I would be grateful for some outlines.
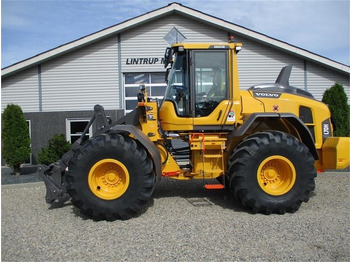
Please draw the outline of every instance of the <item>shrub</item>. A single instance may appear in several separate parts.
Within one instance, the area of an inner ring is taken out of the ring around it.
[[[22,110],[20,106],[12,104],[9,104],[5,109],[2,116],[2,155],[6,163],[14,172],[18,173],[20,170],[20,165],[28,160],[30,156],[31,151],[30,144],[31,143],[30,139],[28,126]]]
[[[49,144],[48,146],[41,149],[38,153],[38,161],[39,163],[48,165],[57,161],[71,148],[71,144],[67,141],[64,134],[56,134],[49,140]]]
[[[323,95],[322,102],[326,103],[330,110],[332,118],[332,122],[334,130],[334,136],[350,136],[350,113],[349,106],[347,103],[348,99],[343,86],[339,83],[335,83],[331,88],[326,90]]]

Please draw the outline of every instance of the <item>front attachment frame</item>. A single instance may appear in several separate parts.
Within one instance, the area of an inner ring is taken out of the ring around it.
[[[65,175],[68,164],[71,159],[74,155],[77,150],[83,142],[83,140],[89,129],[95,121],[96,122],[97,128],[97,133],[107,129],[108,121],[105,114],[104,109],[101,105],[94,105],[94,114],[87,125],[79,138],[73,143],[71,148],[68,152],[63,155],[61,159],[56,162],[51,164],[48,166],[44,165],[40,165],[37,170],[42,179],[45,184],[46,188],[46,202],[51,205],[52,208],[61,207],[64,203],[70,199],[70,197],[66,190]]]

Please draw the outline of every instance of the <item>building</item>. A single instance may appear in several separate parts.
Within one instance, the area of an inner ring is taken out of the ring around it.
[[[146,84],[150,96],[162,99],[165,90],[163,56],[165,48],[176,42],[226,42],[229,34],[233,34],[238,42],[243,42],[243,48],[238,57],[241,88],[245,89],[257,83],[274,82],[281,68],[289,63],[294,66],[290,81],[291,85],[307,90],[320,100],[324,91],[336,82],[342,83],[348,92],[350,99],[349,86],[350,67],[331,60],[289,44],[176,3],[172,3],[164,7],[134,18],[27,59],[18,63],[2,69],[2,112],[8,103],[13,103],[21,106],[30,127],[32,140],[32,164],[36,163],[36,155],[39,149],[47,144],[48,140],[56,133],[64,133],[70,143],[77,139],[92,115],[93,106],[98,103],[104,106],[109,117],[114,120],[135,107],[137,90],[140,84]],[[86,135],[91,137],[93,129]]]

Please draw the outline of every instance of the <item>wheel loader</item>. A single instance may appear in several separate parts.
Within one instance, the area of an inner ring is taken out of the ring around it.
[[[94,114],[81,136],[58,162],[38,168],[47,188],[46,201],[54,207],[58,207],[71,198],[72,203],[86,215],[96,220],[128,219],[139,213],[151,197],[156,183],[163,177],[180,180],[201,179],[207,189],[229,189],[243,206],[251,212],[264,214],[294,212],[298,210],[302,202],[307,202],[315,186],[316,172],[328,169],[342,169],[349,166],[349,154],[350,138],[333,137],[330,111],[326,105],[318,101],[309,92],[289,85],[289,78],[293,66],[284,67],[274,83],[255,85],[246,90],[240,90],[237,63],[237,54],[243,48],[241,43],[230,42],[226,43],[180,43],[166,49],[164,57],[167,87],[163,101],[148,97],[147,88],[140,86],[140,91],[137,95],[138,105],[136,109],[112,123],[108,122],[102,106],[94,106]],[[92,124],[96,131],[93,137],[86,141],[82,141]]]

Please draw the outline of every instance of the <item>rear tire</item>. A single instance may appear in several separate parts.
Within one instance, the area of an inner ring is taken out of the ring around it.
[[[128,219],[139,213],[144,207],[150,198],[153,192],[155,180],[155,176],[153,170],[153,164],[145,150],[129,137],[124,137],[118,134],[110,135],[99,135],[93,139],[89,140],[79,148],[69,163],[69,171],[67,175],[67,192],[71,195],[73,204],[81,209],[82,213],[97,220],[108,219],[106,220],[124,219]]]
[[[231,155],[228,169],[230,188],[233,192],[236,198],[241,202],[243,206],[248,207],[254,213],[258,212],[266,214],[275,213],[282,214],[286,212],[294,212],[298,210],[302,202],[308,202],[310,193],[315,187],[315,178],[317,174],[314,165],[314,160],[307,147],[296,138],[288,134],[276,131],[268,131],[254,134],[248,137],[240,143]]]

